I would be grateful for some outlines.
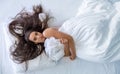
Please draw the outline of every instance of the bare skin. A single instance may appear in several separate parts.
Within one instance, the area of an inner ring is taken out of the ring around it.
[[[44,42],[45,40],[45,38],[42,33],[35,31],[31,32],[31,33],[29,37],[29,40],[35,43],[35,44]]]
[[[48,28],[43,32],[43,36],[47,38],[51,37],[55,37],[57,39],[64,39],[68,40],[67,43],[68,41],[68,46],[66,42],[65,44],[65,53],[66,55],[70,55],[70,59],[73,60],[76,58],[76,54],[74,42],[73,38],[69,35],[59,31],[57,29],[53,28]],[[70,50],[70,54],[69,52]],[[69,50],[68,51],[68,49],[69,49]]]
[[[75,59],[76,55],[75,46],[74,47],[74,42],[73,38],[69,35],[59,31],[55,28],[46,28],[48,29],[44,30],[43,34],[39,32],[35,31],[32,32],[29,37],[29,40],[37,44],[37,43],[41,43],[45,41],[45,38],[54,37],[57,39],[60,39],[60,41],[63,45],[64,43],[64,48],[65,56],[70,56],[71,61],[72,60]]]
[[[63,45],[64,43],[64,51],[65,55],[63,56],[67,57],[65,56],[70,56],[71,55],[70,51],[69,44],[68,40],[64,38],[61,38],[60,41]]]

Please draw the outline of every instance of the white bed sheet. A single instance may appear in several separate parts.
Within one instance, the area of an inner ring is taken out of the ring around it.
[[[39,70],[31,72],[21,73],[24,74],[119,74],[117,70],[116,64],[114,63],[106,63],[102,64],[89,62],[81,59],[77,59],[73,61],[67,60],[69,59],[63,58],[65,59],[61,59],[63,60],[56,65],[56,66],[48,68],[43,70]]]
[[[0,30],[1,34],[0,41],[1,42],[0,49],[3,49],[1,50],[0,51],[0,74],[120,74],[120,61],[112,63],[96,63],[90,62],[80,59],[77,58],[76,60],[72,61],[71,61],[67,58],[62,59],[57,65],[46,69],[41,70],[37,69],[35,72],[35,70],[31,72],[21,73],[15,73],[14,68],[13,70],[13,65],[11,64],[12,60],[10,59],[9,52],[9,38],[4,36],[6,32],[4,30],[5,27],[11,18],[16,14],[23,8],[21,7],[27,7],[31,9],[31,6],[35,4],[39,4],[40,1],[38,0],[32,1],[34,0],[25,0],[27,1],[22,0],[18,1],[15,0],[11,1],[7,0],[2,0],[1,2],[2,4],[0,6],[2,7],[1,11],[2,11],[0,18],[2,21],[6,23],[1,23],[1,25],[2,25]],[[75,3],[75,0],[66,0],[65,3],[67,3],[73,7],[73,8],[69,8],[68,11],[72,11],[71,14],[66,15],[65,10],[66,9],[62,9],[60,10],[56,8],[60,8],[59,7],[55,7],[54,9],[54,5],[60,4],[64,3],[64,0],[52,0],[47,2],[47,0],[42,0],[45,5],[47,8],[48,10],[49,8],[53,9],[53,12],[56,13],[52,15],[57,16],[58,16],[56,20],[56,22],[52,23],[52,26],[55,26],[55,24],[59,24],[56,26],[59,26],[62,22],[71,17],[74,16],[77,11],[76,7],[78,7],[81,1],[82,0],[77,0]],[[64,19],[61,19],[64,17],[60,17],[59,14],[60,15],[59,11],[63,11],[61,13],[62,16],[65,16]],[[58,12],[55,11],[57,9]],[[72,9],[74,9],[74,10],[73,12]],[[16,3],[20,2],[19,3],[19,4]],[[116,0],[112,0],[114,1]],[[48,6],[47,4],[48,2]],[[68,7],[67,5],[66,7]],[[75,10],[74,8],[76,8]],[[51,7],[48,7],[49,6]]]

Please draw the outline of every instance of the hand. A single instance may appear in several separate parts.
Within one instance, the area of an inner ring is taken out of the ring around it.
[[[64,38],[61,38],[60,41],[63,45],[64,44],[68,43],[68,40]]]
[[[61,38],[60,41],[63,45],[64,43],[64,51],[65,55],[64,56],[66,57],[71,55],[70,52],[68,42],[68,40],[64,38]]]
[[[71,55],[70,58],[72,60],[74,60],[76,57],[76,55]]]

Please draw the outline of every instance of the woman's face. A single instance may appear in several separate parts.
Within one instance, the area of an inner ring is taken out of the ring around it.
[[[31,32],[29,36],[29,40],[37,44],[38,43],[43,43],[45,40],[45,38],[42,33],[36,31],[32,31],[34,32]]]

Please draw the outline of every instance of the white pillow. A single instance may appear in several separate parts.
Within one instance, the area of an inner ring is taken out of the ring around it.
[[[41,55],[33,59],[28,61],[28,68],[27,72],[38,70],[40,70],[48,68],[56,65],[56,63],[57,62],[53,61],[47,57],[45,53],[42,53]],[[4,23],[3,29],[4,28],[3,30],[4,34],[5,38],[4,36],[5,40],[6,46],[5,44],[7,52],[8,53],[10,54],[10,53],[9,49],[12,44],[15,40],[15,38],[9,33],[7,23]],[[15,72],[18,73],[20,73],[25,72],[26,68],[25,67],[25,63],[18,64],[14,62],[13,61],[10,57],[9,60],[11,60],[11,62]]]
[[[41,55],[36,58],[32,60],[29,60],[28,63],[28,70],[25,72],[33,72],[34,71],[46,69],[52,67],[56,65],[56,62],[53,61],[47,57],[45,53],[42,53]],[[25,63],[19,64],[13,62],[12,64],[14,69],[16,73],[24,73],[26,69],[25,67]]]

